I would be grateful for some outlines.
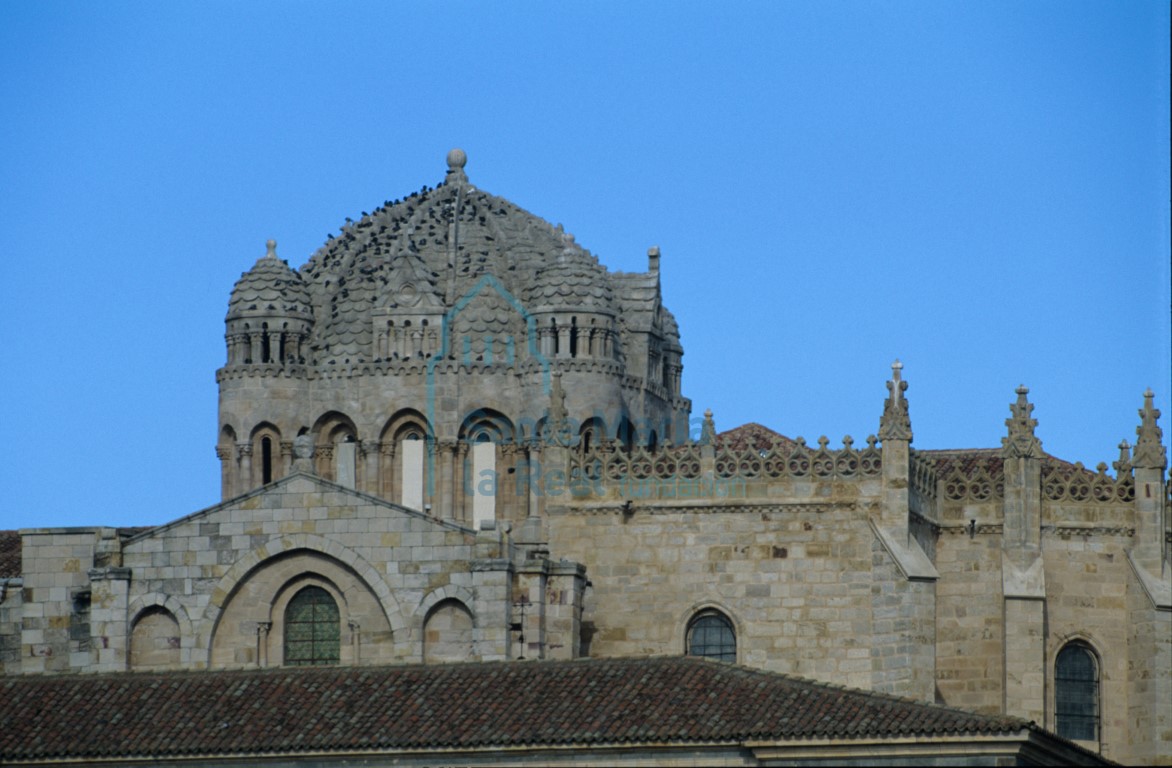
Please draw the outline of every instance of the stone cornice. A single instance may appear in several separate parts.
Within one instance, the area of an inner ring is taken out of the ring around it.
[[[754,500],[738,499],[734,501],[715,499],[693,499],[689,500],[630,500],[630,506],[625,501],[593,502],[548,507],[548,515],[592,514],[625,514],[629,515],[650,514],[654,515],[688,513],[732,514],[770,512],[782,514],[792,514],[805,512],[826,513],[833,509],[857,510],[858,506],[853,500],[836,503],[821,501],[779,503],[772,500]]]

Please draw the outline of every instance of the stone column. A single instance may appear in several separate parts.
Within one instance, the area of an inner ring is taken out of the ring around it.
[[[234,453],[232,448],[228,446],[216,446],[216,454],[221,463],[221,472],[222,500],[226,500],[232,498],[234,489],[233,466]]]
[[[379,458],[381,445],[376,441],[367,440],[361,442],[359,447],[363,458],[363,467],[362,490],[372,495],[378,495]]]
[[[292,473],[293,461],[294,458],[293,441],[281,441],[280,446],[280,451],[282,460],[281,469],[281,477],[287,477]]]
[[[238,484],[236,490],[237,495],[245,493],[253,488],[252,467],[251,463],[252,445],[247,442],[239,442],[236,444],[239,461],[239,467]]]
[[[467,508],[470,497],[466,492],[468,444],[464,440],[457,441],[454,457],[453,486],[453,510],[452,517],[456,522],[465,523],[471,520],[470,512]]]
[[[396,453],[394,441],[380,443],[381,463],[379,478],[379,496],[396,504],[395,492],[398,487],[396,480]]]
[[[361,630],[359,622],[352,619],[348,621],[348,627],[350,631],[350,635],[352,654],[352,663],[356,665],[361,663]]]
[[[439,458],[439,492],[438,507],[435,511],[437,517],[449,520],[455,520],[455,512],[454,499],[455,493],[453,476],[455,456],[458,443],[454,440],[443,440],[438,442]]]
[[[257,666],[263,668],[269,666],[268,654],[269,648],[269,640],[272,624],[271,622],[258,622],[257,627],[257,650],[256,654],[257,662]]]
[[[558,337],[558,350],[557,357],[562,358],[566,358],[570,357],[570,335],[571,327],[568,325],[557,327]]]

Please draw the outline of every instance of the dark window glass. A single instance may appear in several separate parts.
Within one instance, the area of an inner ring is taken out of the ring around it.
[[[732,624],[724,615],[714,611],[700,614],[689,624],[687,641],[688,655],[706,657],[728,662],[736,662],[736,640]]]
[[[320,587],[308,586],[297,593],[286,608],[284,629],[285,663],[291,666],[338,664],[340,659],[340,614],[336,603],[329,593]]]
[[[1099,724],[1098,689],[1098,669],[1095,657],[1086,646],[1076,643],[1065,646],[1059,653],[1056,662],[1055,688],[1056,704],[1056,729],[1059,735],[1072,740],[1097,741]]]

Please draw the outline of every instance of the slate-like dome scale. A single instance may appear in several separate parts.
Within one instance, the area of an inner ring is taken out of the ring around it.
[[[426,188],[377,208],[357,220],[347,220],[339,234],[328,239],[300,271],[319,315],[313,345],[329,352],[319,360],[358,355],[370,343],[373,308],[392,304],[405,272],[424,279],[412,279],[413,287],[436,298],[449,307],[486,276],[491,276],[531,312],[542,306],[567,311],[582,308],[610,315],[617,314],[615,294],[607,269],[579,248],[570,260],[564,258],[567,236],[554,225],[504,199],[470,186],[462,172],[467,155],[455,149],[447,156],[449,171],[445,182],[434,188]],[[470,328],[498,329],[513,322],[501,317],[468,317],[463,321]],[[412,259],[409,271],[403,259]]]
[[[312,320],[314,315],[311,297],[301,276],[275,255],[276,241],[269,240],[268,252],[247,272],[237,281],[230,296],[227,320],[249,317],[285,316]]]

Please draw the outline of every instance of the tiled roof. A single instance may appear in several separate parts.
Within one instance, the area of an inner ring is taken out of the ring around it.
[[[22,548],[21,537],[18,530],[0,530],[0,578],[20,577],[22,568]]]
[[[931,462],[938,473],[946,473],[956,468],[966,477],[970,477],[980,468],[991,474],[996,474],[1002,471],[1001,448],[988,448],[986,449],[931,449],[914,451],[918,456]],[[1082,473],[1092,479],[1096,473],[1078,464],[1069,462],[1049,454],[1044,454],[1041,460],[1043,471],[1047,473],[1057,473],[1066,478],[1076,473]]]
[[[950,472],[954,469],[958,469],[965,477],[971,477],[979,469],[984,469],[988,472],[997,473],[1002,472],[1002,461],[1000,449],[920,450],[916,449],[915,453],[918,457],[930,461],[938,473],[943,474]]]
[[[785,436],[758,423],[751,422],[717,434],[717,446],[724,448],[729,448],[735,450],[744,450],[748,448],[755,450],[769,450],[776,444],[789,448],[794,444],[792,440]]]
[[[175,756],[383,750],[622,744],[736,743],[748,739],[842,739],[1011,734],[1035,727],[1020,718],[982,715],[695,658],[664,657],[635,659],[591,659],[563,662],[502,662],[420,666],[293,668],[239,671],[11,677],[0,680],[0,762],[20,759]]]

